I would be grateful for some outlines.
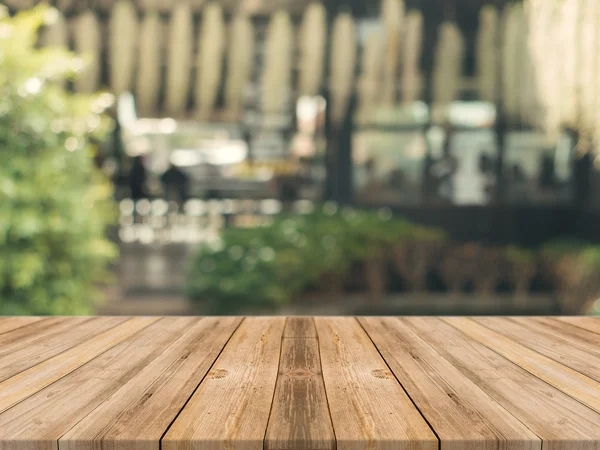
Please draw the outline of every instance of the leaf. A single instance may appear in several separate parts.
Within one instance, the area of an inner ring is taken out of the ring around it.
[[[92,312],[97,292],[95,283],[106,279],[106,266],[116,255],[116,249],[105,237],[106,226],[115,220],[110,184],[94,166],[91,139],[102,139],[113,124],[102,115],[109,103],[106,95],[82,95],[70,93],[64,89],[63,79],[78,76],[83,68],[83,59],[63,48],[37,48],[38,30],[52,14],[52,9],[43,4],[31,10],[0,18],[0,140],[2,147],[0,154],[0,252],[2,256],[0,267],[0,314],[76,314]]]

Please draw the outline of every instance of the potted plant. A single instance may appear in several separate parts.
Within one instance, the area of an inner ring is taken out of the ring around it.
[[[505,255],[507,263],[507,275],[514,288],[514,294],[517,304],[522,305],[528,294],[531,281],[538,271],[537,259],[535,253],[530,250],[521,248],[514,246],[510,246],[505,249]]]
[[[433,268],[436,258],[439,257],[447,238],[446,233],[442,230],[435,229],[419,226],[412,226],[407,232],[405,236],[400,238],[392,247],[393,260],[397,271],[405,280],[410,290],[414,292],[425,292],[427,288],[427,276],[429,271]]]
[[[454,296],[458,296],[466,285],[471,279],[473,272],[473,264],[474,256],[478,250],[478,244],[466,243],[449,243],[445,248],[440,260],[438,269],[442,279],[447,287],[450,294]]]
[[[581,312],[582,308],[599,293],[598,287],[600,276],[600,249],[575,239],[560,239],[547,244],[542,250],[542,254],[545,264],[552,276],[555,285],[558,292],[562,310],[566,314],[576,314]]]
[[[348,237],[350,247],[349,254],[352,261],[361,261],[364,272],[364,276],[371,299],[376,302],[380,302],[387,292],[389,281],[388,261],[390,261],[390,249],[392,245],[404,236],[411,225],[403,220],[393,219],[390,211],[383,209],[375,213],[361,214],[356,217]]]
[[[477,245],[469,265],[471,269],[471,275],[475,291],[478,295],[489,298],[493,295],[505,271],[506,260],[501,249],[494,247],[489,247],[481,245]]]

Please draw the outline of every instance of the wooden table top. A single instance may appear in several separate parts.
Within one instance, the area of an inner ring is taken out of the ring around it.
[[[315,318],[243,317],[17,317],[0,319],[0,450],[222,450],[439,449],[600,449],[600,319],[579,317],[475,318],[319,317]]]

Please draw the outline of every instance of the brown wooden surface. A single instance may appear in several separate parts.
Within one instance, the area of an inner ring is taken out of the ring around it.
[[[247,450],[427,449],[456,450],[497,449],[516,450],[600,450],[600,318],[496,317],[399,318],[387,317],[292,317],[194,317],[16,318],[1,317],[0,322],[0,450]]]
[[[262,449],[272,403],[278,371],[281,344],[285,322],[285,318],[247,318],[236,331],[207,376],[162,440],[162,450],[171,450],[234,448],[248,450]]]
[[[6,333],[6,332],[17,329],[29,324],[42,320],[42,317],[0,317],[0,334]]]
[[[438,441],[433,433],[393,375],[377,350],[354,318],[316,318],[316,324],[320,345],[324,380],[329,402],[330,410],[336,436],[338,449],[371,449],[376,442],[376,448],[393,449],[438,449]]]
[[[566,394],[543,381],[521,367],[516,363],[504,357],[440,319],[432,318],[410,318],[401,320],[422,336],[442,357],[450,362],[466,377],[479,387],[538,436],[543,440],[543,449],[565,449],[580,450],[600,447],[600,415]]]
[[[225,344],[240,323],[242,318],[206,318],[191,320],[189,324],[184,325],[183,333],[156,358],[135,375],[107,400],[62,437],[59,442],[61,449],[92,449],[123,448],[123,442],[132,442],[131,449],[158,449],[160,440],[164,432],[179,413],[189,398],[205,376]]]
[[[298,450],[302,449],[335,450],[335,437],[331,421],[325,388],[323,382],[319,352],[319,346],[313,320],[309,318],[290,318],[287,322],[282,343],[278,375],[270,418],[265,439],[265,450]]]
[[[497,332],[483,326],[471,319],[455,317],[444,319],[471,338],[478,341],[507,359],[512,361],[535,376],[584,404],[600,412],[600,383],[576,370],[572,369],[564,362],[560,363],[553,359],[529,348],[539,339],[534,331],[529,338],[524,334],[517,340],[511,339]],[[573,364],[573,360],[569,358],[567,363]],[[600,370],[600,366],[596,371]]]
[[[0,344],[0,360],[2,364],[0,368],[0,382],[54,356],[59,354],[91,337],[99,334],[125,321],[126,318],[117,317],[105,318],[98,317],[91,319],[87,318],[83,319],[79,318],[68,319],[38,331],[34,329],[37,325],[45,325],[47,321],[39,322],[32,326],[23,328],[22,331],[31,333],[25,337],[15,340],[10,343]]]
[[[405,324],[394,318],[365,318],[359,320],[382,354],[393,372],[423,415],[435,430],[442,442],[447,442],[446,449],[466,450],[484,448],[541,449],[541,440],[474,383],[462,375],[460,371],[449,362],[441,357],[420,335]]]

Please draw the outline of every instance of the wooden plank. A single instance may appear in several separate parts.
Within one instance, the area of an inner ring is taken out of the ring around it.
[[[33,340],[24,340],[21,346],[19,342],[0,347],[0,382],[7,379],[78,344],[91,337],[99,334],[124,322],[128,318],[122,317],[97,317],[84,320],[80,318],[73,318],[72,325],[68,326],[71,322],[67,322],[65,327],[53,327],[46,333],[42,333]]]
[[[157,318],[136,317],[129,320],[117,326],[98,335],[91,339],[22,372],[0,383],[0,391],[2,395],[0,399],[0,413],[5,411],[12,406],[58,380],[136,333],[159,319]]]
[[[29,317],[4,317],[0,318],[0,335],[8,332],[25,326],[42,320],[44,319],[41,317],[36,317],[33,316]]]
[[[329,403],[331,416],[339,450],[381,449],[438,449],[438,440],[395,378],[367,335],[354,318],[315,318],[319,342],[323,375]]]
[[[92,317],[74,317],[70,318],[62,317],[56,317],[56,318],[48,320],[49,324],[42,322],[37,323],[4,336],[4,341],[0,346],[0,356],[28,347],[38,345],[48,339],[68,333],[71,330],[92,320]]]
[[[595,380],[600,382],[600,354],[581,348],[569,341],[560,337],[556,332],[533,320],[519,321],[506,318],[475,318],[476,322],[492,330],[518,342],[522,345],[580,373]]]
[[[600,448],[600,415],[573,398],[541,380],[517,365],[441,320],[436,318],[420,318],[415,317],[399,319],[411,328],[443,357],[453,364],[457,369],[543,440],[543,450],[584,450]]]
[[[83,419],[159,356],[193,324],[195,318],[164,318],[145,321],[146,327],[131,335],[84,365],[19,403],[0,415],[0,450],[58,450],[58,439]],[[130,320],[122,325],[129,325]],[[130,442],[133,446],[138,445]]]
[[[23,327],[19,327],[9,332],[0,335],[0,349],[10,348],[11,345],[22,345],[34,340],[38,337],[52,332],[54,329],[63,327],[68,325],[69,318],[65,317],[51,317],[35,322]]]
[[[314,325],[314,321],[310,318],[304,317],[288,317],[286,320],[286,325],[284,331],[284,338],[291,338],[295,337],[300,338],[317,338],[316,329]]]
[[[312,318],[287,318],[279,365],[279,373],[265,439],[264,450],[335,450],[335,437],[330,417],[322,375],[316,330]]]
[[[556,319],[568,324],[590,331],[594,333],[600,334],[600,317],[566,317],[556,317]]]
[[[442,319],[462,332],[515,363],[537,377],[545,381],[565,393],[577,399],[600,413],[600,383],[570,368],[519,343],[485,327],[468,318],[453,317]]]
[[[390,368],[440,439],[442,450],[517,449],[541,449],[541,440],[525,426],[439,354],[416,333],[404,323],[394,318],[359,318],[360,323],[371,338]]]
[[[594,354],[600,355],[600,334],[598,334],[580,327],[564,322],[553,317],[533,317],[527,318],[516,317],[512,319],[517,322],[525,325],[531,328],[540,329],[544,328],[549,333],[567,341],[572,345]]]
[[[600,389],[591,377],[598,373],[600,335],[566,321],[550,318],[359,318],[255,318],[243,320],[235,317],[185,318],[48,318],[30,322],[0,335],[0,370],[46,351],[47,359],[0,383],[0,450],[161,450],[161,445],[186,449],[299,450],[437,448],[439,435],[441,450],[505,449],[581,450],[600,449],[600,414],[578,397],[583,392],[592,402]],[[595,384],[588,390],[578,376]]]
[[[164,437],[161,446],[162,450],[199,449],[205,450],[222,449],[262,450],[277,377],[282,337],[285,322],[284,318],[253,317],[245,319],[230,340],[209,373]]]
[[[160,439],[200,383],[242,319],[233,317],[212,318],[194,319],[193,323],[187,325],[181,336],[168,347],[161,354],[121,387],[109,398],[62,437],[59,441],[59,450],[81,450],[124,449],[129,447],[126,442],[136,443],[130,447],[139,450],[159,450]]]

